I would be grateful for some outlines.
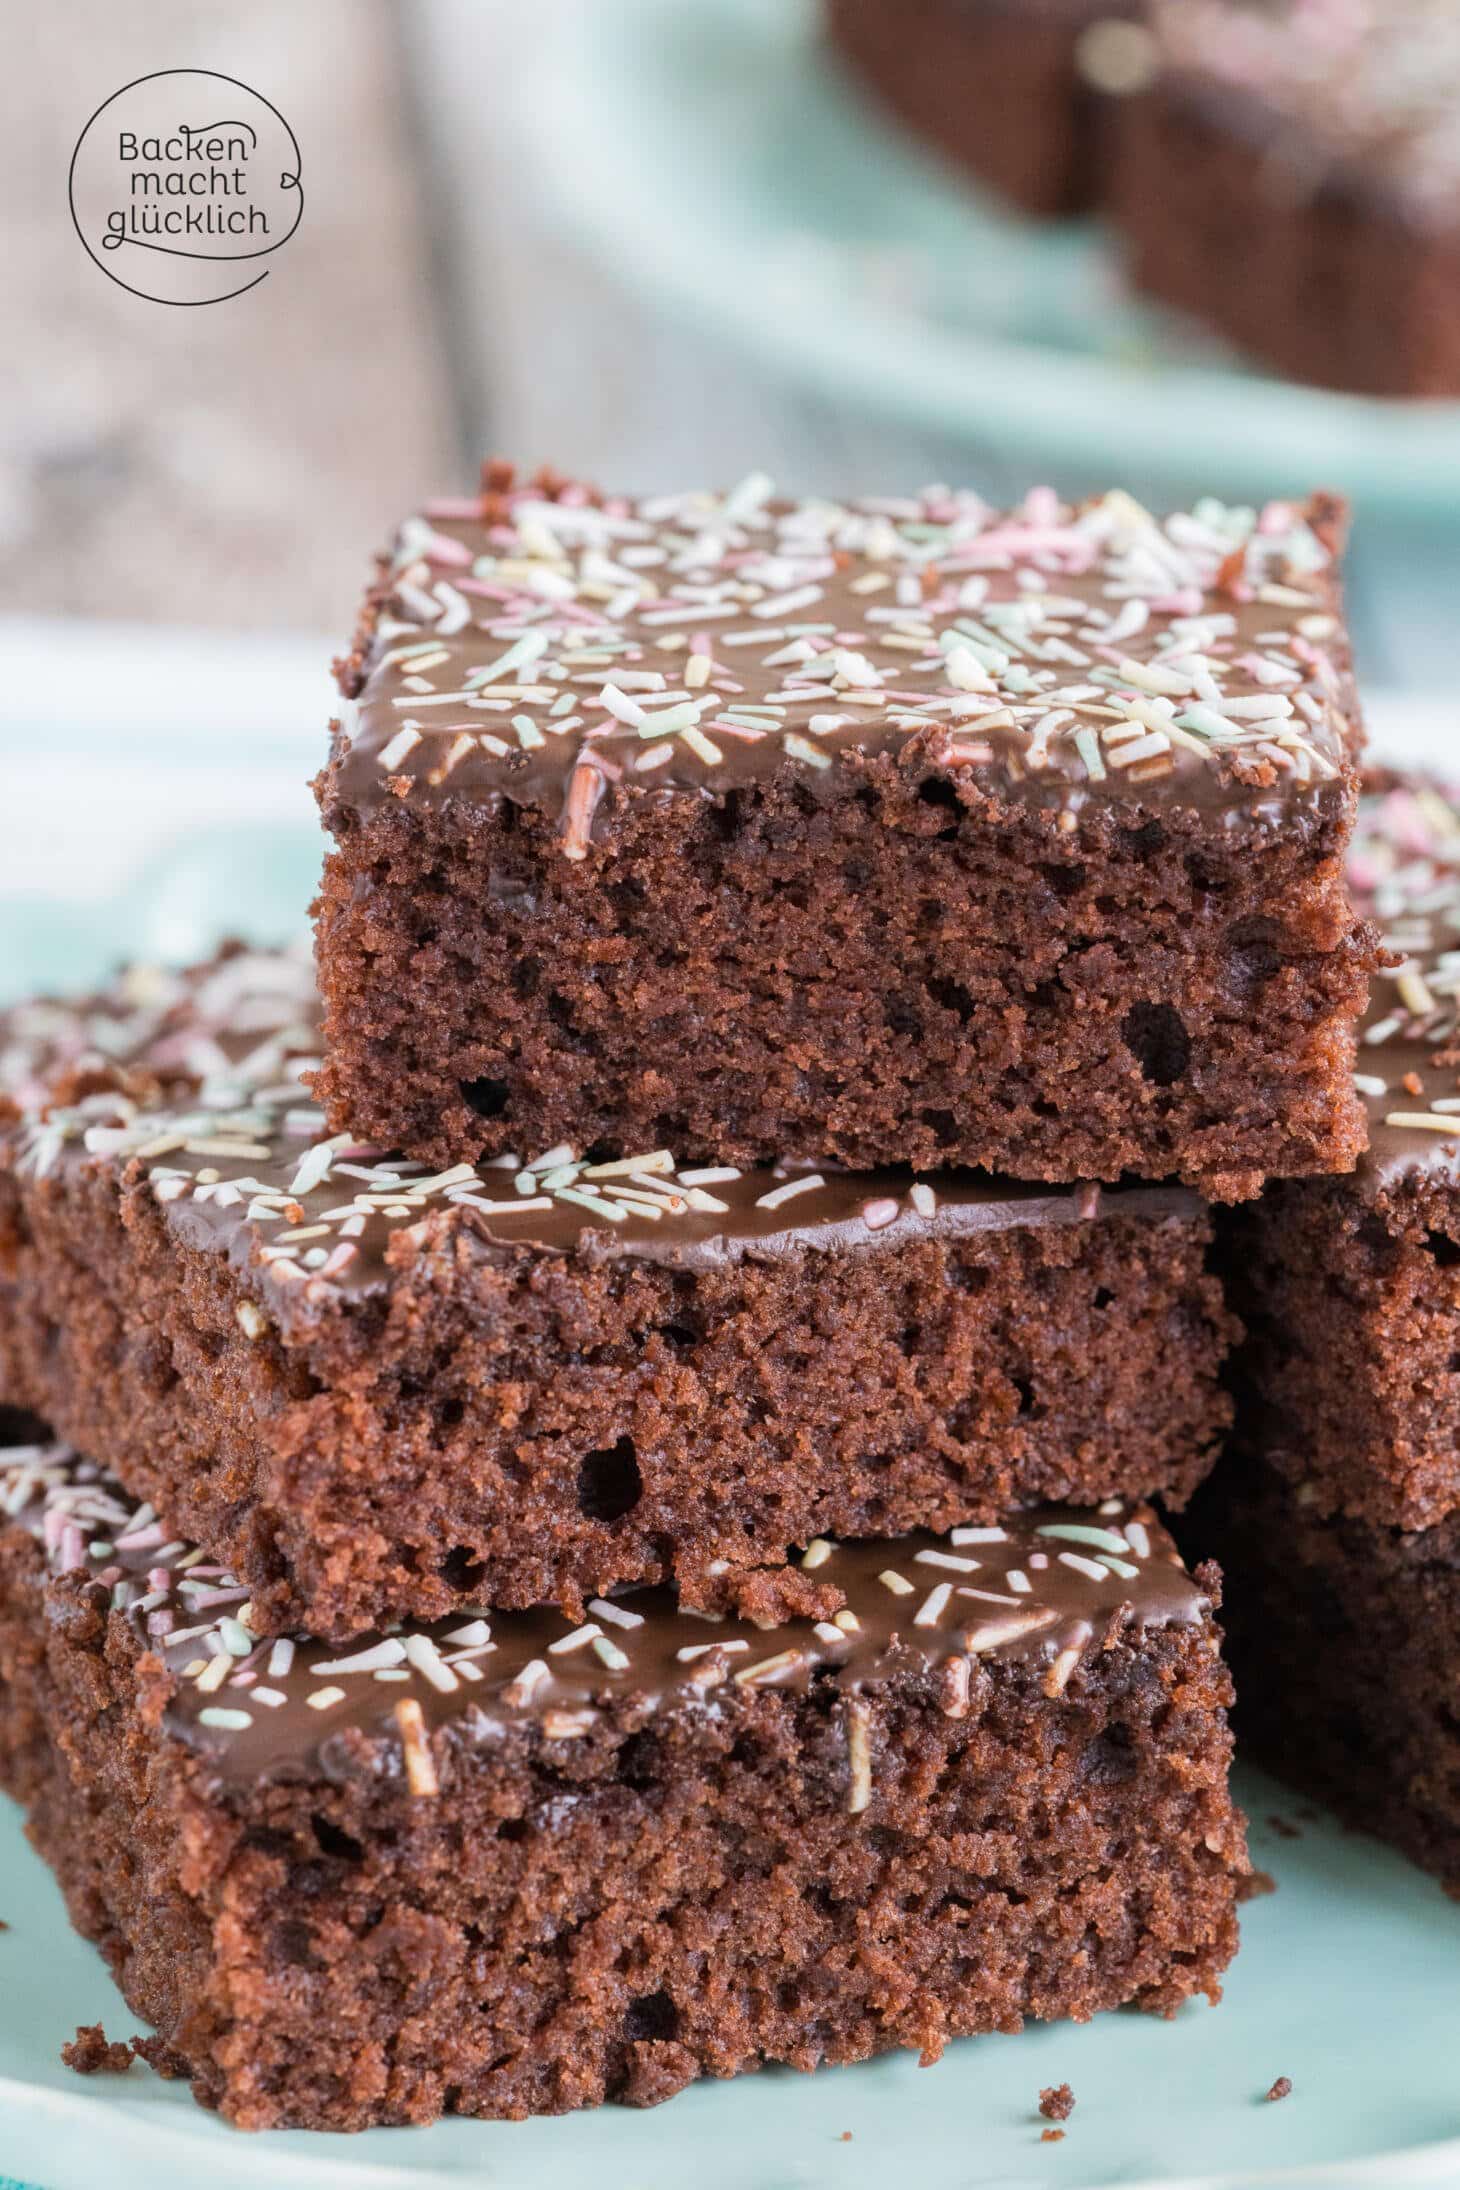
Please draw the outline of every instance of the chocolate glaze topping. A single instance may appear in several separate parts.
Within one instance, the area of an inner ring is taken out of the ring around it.
[[[66,1176],[85,1166],[145,1182],[181,1241],[227,1255],[265,1319],[290,1330],[330,1303],[386,1289],[409,1249],[434,1242],[447,1227],[486,1255],[535,1250],[603,1261],[620,1255],[693,1269],[809,1248],[846,1252],[923,1237],[950,1238],[1016,1226],[1077,1223],[1114,1210],[1153,1217],[1194,1212],[1198,1199],[1181,1187],[1051,1189],[950,1172],[924,1182],[905,1172],[858,1174],[678,1167],[663,1149],[592,1165],[565,1147],[435,1172],[324,1132],[324,1122],[300,1081],[319,1054],[318,1010],[306,966],[282,954],[235,952],[181,976],[128,971],[114,990],[81,1006],[27,1005],[0,1021],[0,1083],[21,1106],[20,1121],[0,1138],[0,1156],[26,1177]]]
[[[628,503],[554,480],[517,484],[509,467],[488,466],[481,498],[432,504],[402,526],[340,680],[359,708],[339,732],[323,798],[333,818],[500,798],[550,817],[566,858],[582,859],[639,800],[713,796],[785,776],[824,798],[883,755],[923,776],[952,771],[978,791],[1075,815],[1088,804],[1194,807],[1228,828],[1261,831],[1332,790],[1354,738],[1354,704],[1334,575],[1344,515],[1330,500],[1236,511],[1210,500],[1161,522],[1120,492],[1072,508],[1038,488],[1012,513],[942,488],[903,498],[786,504],[756,475],[724,497],[688,493]]]
[[[245,1590],[186,1544],[167,1541],[162,1524],[92,1463],[54,1446],[14,1448],[0,1456],[0,1510],[43,1544],[52,1573],[87,1577],[160,1655],[174,1683],[165,1722],[225,1783],[343,1771],[350,1732],[377,1741],[419,1794],[436,1791],[425,1731],[448,1723],[465,1743],[489,1741],[507,1725],[530,1721],[549,1739],[579,1739],[609,1706],[629,1707],[640,1720],[660,1711],[715,1707],[716,1690],[740,1685],[802,1690],[818,1675],[855,1694],[909,1661],[945,1668],[950,1713],[958,1716],[971,1660],[1022,1661],[1043,1666],[1045,1693],[1059,1695],[1087,1649],[1100,1648],[1109,1629],[1200,1622],[1210,1606],[1149,1509],[1110,1501],[1096,1513],[1049,1507],[1016,1515],[1001,1528],[808,1548],[801,1563],[846,1599],[835,1620],[793,1620],[774,1627],[684,1612],[662,1588],[593,1601],[579,1626],[556,1612],[459,1612],[438,1622],[365,1636],[344,1650],[308,1640],[255,1637]]]
[[[1350,887],[1357,911],[1376,923],[1397,964],[1375,975],[1358,1048],[1357,1081],[1369,1115],[1369,1149],[1359,1162],[1356,1184],[1377,1192],[1417,1174],[1460,1180],[1460,795],[1421,779],[1398,779],[1365,797],[1347,865]]]

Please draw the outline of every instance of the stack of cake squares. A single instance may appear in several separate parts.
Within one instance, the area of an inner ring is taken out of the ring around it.
[[[1218,1264],[1242,1265],[1244,1458],[1204,1491],[1213,1542],[1242,1534],[1238,1496],[1295,1502],[1284,1544],[1331,1526],[1303,1483],[1367,1484],[1378,1529],[1445,1510],[1423,1456],[1392,1460],[1393,1373],[1375,1374],[1372,1466],[1339,1439],[1320,1358],[1341,1313],[1356,1356],[1424,1317],[1423,1228],[1454,1236],[1433,1180],[1393,1197],[1352,1071],[1377,931],[1344,888],[1361,738],[1338,587],[1344,513],[1329,500],[1153,516],[1120,491],[1071,507],[1043,489],[1003,513],[965,492],[788,503],[766,482],[631,502],[491,464],[477,493],[407,519],[381,565],[339,680],[350,705],[316,789],[332,843],[316,913],[317,984],[302,956],[235,946],[184,974],[134,966],[96,997],[18,1007],[0,1025],[0,1400],[14,1411],[0,1467],[0,1773],[166,2064],[239,2125],[338,2128],[642,2102],[773,2060],[806,2068],[1131,2002],[1162,2012],[1220,1985],[1249,1868],[1234,1806],[1215,1567],[1186,1568],[1151,1501],[1182,1510],[1230,1431],[1233,1318]],[[1363,854],[1381,920],[1416,828],[1457,830],[1398,790]],[[1371,1556],[1364,1586],[1402,1590],[1404,1573]],[[1442,931],[1460,885],[1419,892]]]

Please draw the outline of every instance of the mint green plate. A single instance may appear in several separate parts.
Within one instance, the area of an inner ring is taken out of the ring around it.
[[[1170,2024],[1131,2013],[954,2045],[934,2069],[903,2055],[807,2077],[782,2070],[692,2089],[650,2114],[617,2109],[524,2124],[446,2122],[427,2130],[372,2132],[358,2138],[234,2132],[196,2107],[185,2090],[135,2065],[125,2077],[80,2078],[59,2063],[59,2047],[79,2023],[102,2021],[110,2037],[128,2037],[136,2026],[92,1950],[69,1931],[58,1890],[23,1840],[17,1811],[0,1802],[0,1905],[12,1928],[0,1941],[0,2168],[55,2190],[193,2190],[207,2182],[238,2190],[397,2190],[466,2179],[506,2190],[884,2190],[893,2179],[937,2190],[1215,2189],[1216,2184],[1363,2186],[1378,2190],[1460,2182],[1460,1908],[1398,1859],[1325,1823],[1303,1822],[1301,1839],[1283,1839],[1263,1822],[1271,1813],[1294,1817],[1292,1799],[1250,1775],[1242,1788],[1254,1821],[1254,1859],[1276,1876],[1279,1890],[1245,1910],[1243,1946],[1219,2009],[1190,2004]],[[1063,2143],[1040,2143],[1039,2089],[1068,2080],[1078,2100]],[[1292,2077],[1293,2095],[1274,2105],[1263,2096],[1278,2074]]]
[[[646,298],[814,395],[954,437],[995,476],[1026,482],[1035,469],[1179,491],[1195,483],[1235,494],[1302,492],[1319,482],[1350,491],[1370,510],[1455,522],[1460,498],[1460,405],[1379,402],[1318,393],[1246,371],[1214,341],[1166,320],[1122,291],[1114,245],[1096,227],[1035,225],[1007,215],[889,126],[823,49],[813,0],[558,0],[523,74],[513,122],[565,230]],[[655,371],[655,358],[613,352],[612,374]],[[450,17],[469,49],[471,12],[458,2]]]

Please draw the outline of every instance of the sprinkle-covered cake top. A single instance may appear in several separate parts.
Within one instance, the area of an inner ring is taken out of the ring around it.
[[[481,496],[432,504],[402,526],[340,681],[358,708],[339,733],[327,796],[352,811],[502,797],[553,817],[565,857],[581,860],[628,802],[676,793],[707,796],[788,774],[822,796],[841,770],[884,754],[1074,816],[1087,801],[1188,804],[1235,816],[1308,796],[1340,776],[1353,733],[1347,654],[1334,583],[1343,512],[1329,501],[1235,510],[1213,500],[1161,520],[1118,491],[1073,508],[1038,488],[1012,513],[942,487],[903,497],[783,502],[758,474],[723,496],[695,492],[628,502],[550,478],[518,483],[510,466],[487,466]]]
[[[330,1136],[306,1085],[320,1052],[318,1008],[307,963],[290,954],[233,950],[181,975],[129,968],[111,989],[78,1004],[30,1003],[0,1016],[0,1088],[20,1113],[0,1134],[0,1159],[28,1181],[62,1177],[83,1166],[144,1184],[180,1241],[225,1254],[240,1273],[240,1324],[250,1337],[296,1328],[333,1304],[388,1287],[416,1251],[463,1238],[484,1255],[521,1248],[601,1260],[621,1255],[693,1269],[808,1247],[840,1251],[1019,1226],[1096,1220],[1108,1209],[1159,1215],[1196,1209],[1196,1197],[1180,1187],[1048,1188],[953,1172],[925,1181],[908,1174],[680,1166],[665,1148],[591,1158],[564,1145],[436,1171],[340,1135]]]
[[[1451,0],[1155,0],[1151,17],[1163,65],[1230,92],[1244,106],[1270,118],[1263,140],[1271,187],[1302,199],[1336,181],[1379,191],[1418,218],[1444,225],[1460,222],[1460,13]]]
[[[1094,1513],[1048,1507],[1019,1514],[1001,1528],[964,1528],[885,1543],[812,1543],[799,1565],[844,1600],[832,1617],[770,1626],[684,1610],[661,1588],[591,1601],[582,1623],[551,1610],[501,1614],[467,1609],[428,1625],[396,1626],[339,1649],[306,1639],[257,1635],[246,1588],[196,1549],[169,1537],[162,1523],[93,1464],[56,1445],[0,1451],[0,1518],[42,1541],[52,1573],[82,1576],[143,1634],[174,1678],[166,1723],[226,1780],[323,1773],[349,1761],[342,1737],[361,1734],[386,1744],[418,1797],[439,1791],[427,1729],[451,1720],[466,1741],[489,1739],[505,1725],[533,1721],[549,1741],[582,1739],[618,1700],[647,1712],[712,1703],[719,1688],[805,1688],[814,1672],[830,1675],[852,1694],[894,1663],[936,1666],[943,1710],[964,1716],[977,1661],[1019,1659],[1042,1665],[1045,1693],[1058,1697],[1088,1649],[1100,1647],[1108,1629],[1199,1622],[1209,1606],[1149,1509],[1111,1501]],[[848,1808],[862,1810],[871,1796],[871,1755],[849,1724]]]
[[[1383,1185],[1416,1171],[1460,1172],[1460,795],[1420,779],[1400,781],[1363,799],[1347,868],[1357,911],[1375,922],[1396,964],[1375,974],[1359,1042],[1356,1081],[1369,1113],[1369,1149],[1359,1166],[1359,1178]]]

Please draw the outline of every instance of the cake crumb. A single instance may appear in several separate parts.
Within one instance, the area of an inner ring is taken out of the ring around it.
[[[1302,1828],[1278,1814],[1271,1814],[1267,1820],[1269,1827],[1281,1837],[1290,1840],[1297,1840],[1303,1837]]]
[[[1277,1889],[1277,1882],[1270,1872],[1254,1867],[1239,1884],[1237,1898],[1241,1904],[1275,1893]]]
[[[839,2140],[844,2143],[850,2143],[853,2139],[853,2133],[849,2130],[841,2133]]]
[[[127,2042],[108,2042],[103,2026],[99,2023],[89,2026],[78,2026],[75,2038],[61,2046],[62,2062],[78,2074],[89,2075],[98,2073],[123,2074],[129,2070],[134,2056],[132,2048]]]
[[[1280,2075],[1266,2093],[1266,2100],[1272,2102],[1280,2100],[1288,2096],[1293,2088],[1291,2079],[1285,2075]]]
[[[1062,2128],[1046,2128],[1041,2133],[1041,2143],[1052,2143],[1064,2140],[1066,2133]]]
[[[1055,2087],[1047,2087],[1041,2090],[1038,2111],[1047,2121],[1062,2122],[1068,2120],[1075,2107],[1075,2098],[1069,2083],[1064,2083]]]
[[[155,2035],[134,2035],[131,2041],[131,2051],[135,2057],[143,2062],[164,2080],[187,2080],[192,2073],[186,2058],[168,2045],[164,2039]]]

